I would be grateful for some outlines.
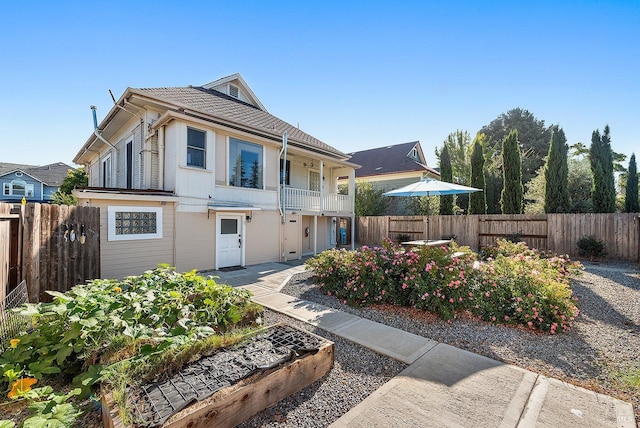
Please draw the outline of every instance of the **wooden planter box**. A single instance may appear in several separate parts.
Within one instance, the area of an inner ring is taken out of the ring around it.
[[[207,399],[193,404],[172,416],[161,426],[164,428],[232,427],[250,418],[257,413],[309,385],[329,372],[333,365],[334,357],[334,344],[321,337],[324,343],[316,353],[308,354],[270,370],[253,375],[235,384],[217,392]],[[125,428],[114,402],[112,393],[108,393],[102,396],[102,412],[104,428]],[[304,333],[317,337],[311,333]]]

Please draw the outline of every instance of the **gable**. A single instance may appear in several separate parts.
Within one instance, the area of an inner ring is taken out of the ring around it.
[[[246,83],[239,73],[236,73],[201,86],[206,89],[211,89],[222,93],[230,97],[247,103],[265,112],[268,112],[264,106]]]

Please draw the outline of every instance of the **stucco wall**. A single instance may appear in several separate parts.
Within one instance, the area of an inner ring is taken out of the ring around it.
[[[281,231],[281,220],[278,212],[272,211],[254,211],[252,217],[251,222],[246,222],[246,237],[245,260],[247,265],[269,262],[279,261],[281,249],[280,241]]]
[[[193,269],[204,270],[215,269],[215,216],[202,213],[178,212],[176,215],[176,268],[180,271],[188,271]]]

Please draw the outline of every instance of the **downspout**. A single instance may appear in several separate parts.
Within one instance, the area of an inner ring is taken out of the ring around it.
[[[164,168],[165,146],[165,129],[164,125],[158,128],[158,154],[159,158],[158,163],[158,186],[160,190],[164,190]]]
[[[115,146],[106,139],[99,133],[97,121],[97,112],[96,114],[97,107],[91,104],[90,109],[92,110],[94,126],[94,135],[99,139],[115,150],[114,156],[114,160],[113,165],[115,165],[116,170],[115,179],[117,182],[118,154],[119,152],[116,146]],[[113,182],[108,184],[113,187]],[[112,173],[113,171],[113,166],[112,167]]]
[[[282,224],[286,224],[286,183],[285,176],[286,170],[288,134],[286,131],[283,133],[282,140],[283,146],[280,152],[280,156],[283,156],[283,160],[282,167],[278,170],[280,170],[280,190],[281,194],[280,201],[280,211],[282,218]]]
[[[94,126],[94,135],[102,141],[111,147],[118,152],[118,149],[101,135],[98,130],[97,117],[97,112],[96,114],[97,107],[91,104],[90,109],[92,110]]]

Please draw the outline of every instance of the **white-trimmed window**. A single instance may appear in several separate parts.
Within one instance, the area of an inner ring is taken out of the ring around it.
[[[187,129],[187,165],[193,167],[206,168],[206,133],[207,132],[189,127]]]
[[[314,191],[320,191],[321,189],[321,182],[320,175],[319,171],[316,171],[313,170],[309,171],[309,190]]]
[[[29,184],[22,180],[12,180],[11,182],[7,182],[3,183],[3,194],[6,196],[16,196],[33,197],[34,192],[34,188],[33,184]]]
[[[259,189],[263,189],[263,168],[264,150],[264,146],[229,137],[229,185],[233,186]]]
[[[108,241],[125,240],[158,239],[162,238],[162,207],[117,206],[108,206]]]
[[[110,154],[104,158],[101,163],[102,186],[106,188],[113,187],[112,180],[112,160]]]

